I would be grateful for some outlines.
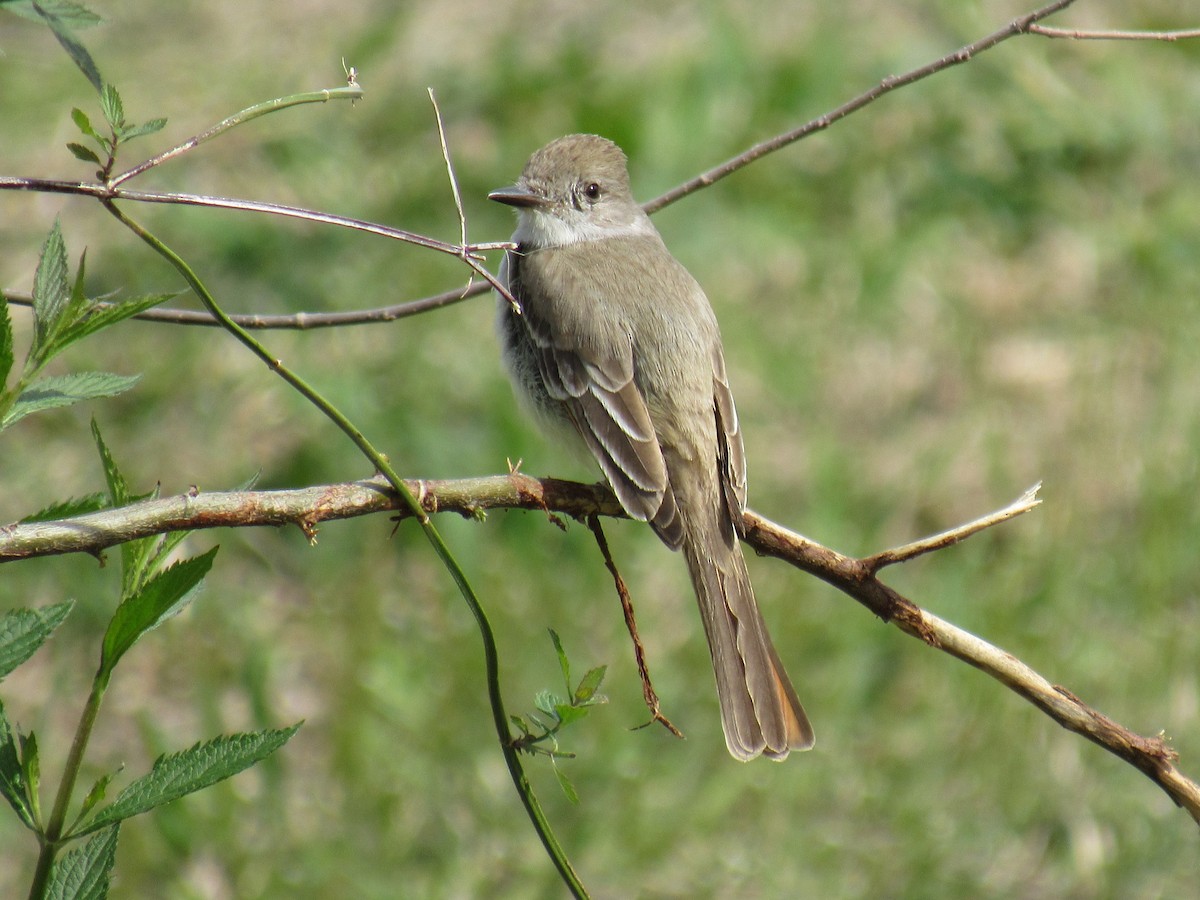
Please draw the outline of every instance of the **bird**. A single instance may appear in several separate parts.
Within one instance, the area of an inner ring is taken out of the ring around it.
[[[582,439],[629,518],[647,522],[666,546],[683,553],[696,595],[713,666],[725,741],[731,756],[744,762],[761,756],[777,761],[814,745],[813,729],[774,646],[756,601],[739,540],[743,535],[747,482],[743,438],[730,387],[717,320],[702,287],[671,253],[632,193],[626,155],[614,142],[593,134],[573,134],[556,139],[532,154],[515,184],[489,193],[488,198],[516,209],[517,226],[497,276],[512,298],[498,294],[497,330],[504,360],[519,400],[546,429]]]

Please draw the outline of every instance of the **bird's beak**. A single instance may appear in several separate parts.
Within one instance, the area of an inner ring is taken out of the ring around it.
[[[499,189],[488,194],[488,199],[514,207],[521,208],[528,208],[546,205],[546,199],[521,185],[517,184],[512,186]]]

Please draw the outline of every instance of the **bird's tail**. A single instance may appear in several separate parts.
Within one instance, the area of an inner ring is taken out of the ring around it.
[[[747,761],[762,755],[775,760],[784,760],[792,750],[807,750],[815,744],[812,727],[771,641],[754,596],[746,565],[733,526],[714,515],[706,521],[685,521],[694,518],[685,514],[683,549],[699,604],[713,664],[724,732],[729,752],[737,759]]]

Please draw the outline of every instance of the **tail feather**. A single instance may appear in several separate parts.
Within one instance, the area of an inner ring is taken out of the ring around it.
[[[755,599],[740,546],[730,528],[706,529],[691,521],[684,529],[683,548],[698,600],[713,663],[725,737],[731,755],[744,761],[763,755],[776,761],[786,758],[791,750],[807,750],[814,745],[813,729],[773,645]]]

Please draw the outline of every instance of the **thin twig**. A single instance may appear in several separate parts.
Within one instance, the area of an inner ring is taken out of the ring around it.
[[[1042,485],[1038,482],[1008,506],[950,530],[865,558],[863,562],[872,573],[890,565],[908,561],[918,556],[956,544],[985,529],[1031,510],[1042,502],[1037,496]]]
[[[649,674],[645,651],[638,632],[631,596],[625,583],[613,559],[598,516],[594,514],[586,518],[587,525],[592,532],[605,561],[606,566],[614,581],[614,585],[620,600],[626,626],[634,647],[635,659],[642,686],[644,701],[651,713],[651,719],[636,728],[642,728],[657,721],[676,737],[683,739],[684,735],[662,712],[659,698],[654,688]]]
[[[109,186],[114,187],[168,161],[176,158],[228,130],[258,117],[293,106],[316,102],[327,102],[333,99],[344,99],[357,100],[363,98],[363,91],[357,82],[357,71],[352,79],[347,72],[348,86],[298,94],[263,102],[238,112],[170,149],[146,160],[109,180]]]
[[[937,60],[901,75],[884,78],[879,84],[826,114],[820,116],[797,128],[755,145],[742,153],[651,200],[643,206],[648,213],[653,213],[702,188],[706,187],[761,158],[821,130],[868,105],[886,94],[949,68],[969,61],[981,53],[1012,37],[1028,32],[1031,25],[1068,7],[1075,0],[1058,0],[1050,4],[1014,20],[1004,27]]]
[[[1033,24],[1027,29],[1028,33],[1050,38],[1080,40],[1142,40],[1172,42],[1188,39],[1200,38],[1200,29],[1161,31],[1105,30],[1077,30],[1056,28]]]

